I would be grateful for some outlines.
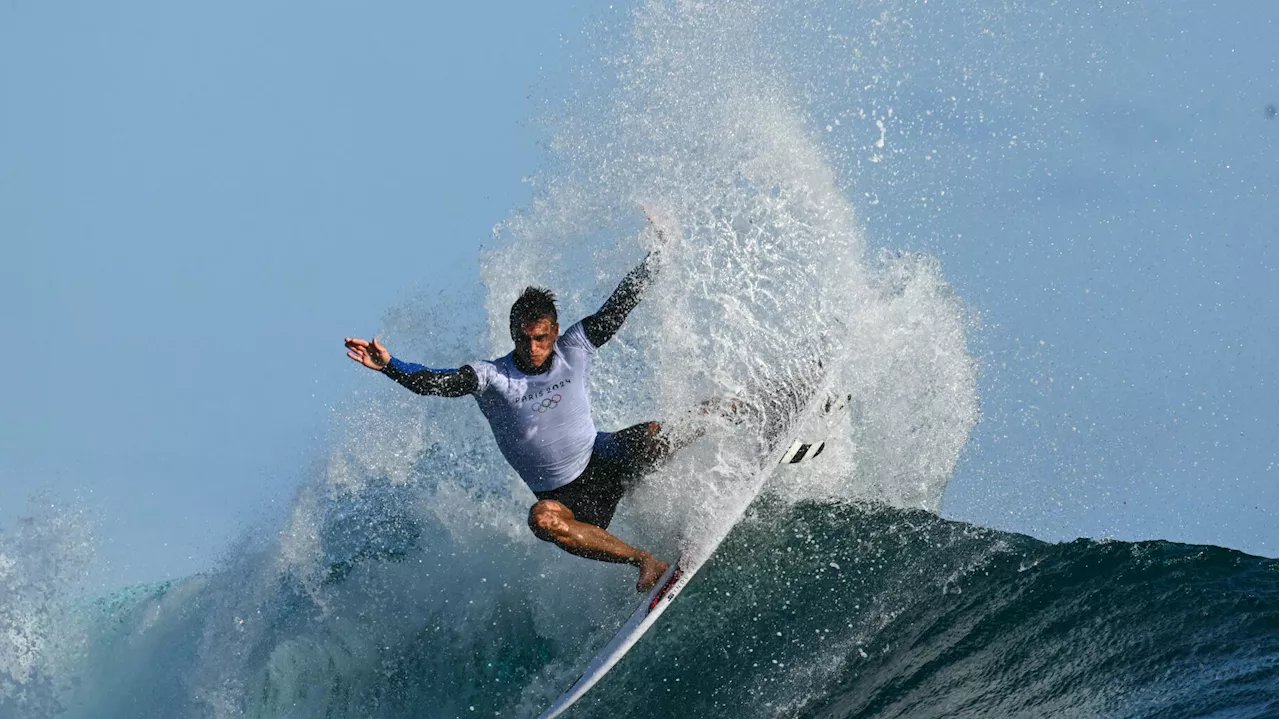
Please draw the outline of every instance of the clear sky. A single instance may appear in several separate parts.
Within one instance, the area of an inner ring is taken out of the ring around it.
[[[444,283],[479,282],[478,248],[498,221],[528,196],[521,180],[537,162],[530,95],[562,60],[561,35],[579,26],[581,10],[508,5],[496,19],[491,8],[453,4],[430,8],[414,3],[362,7],[346,3],[243,3],[179,6],[164,2],[0,4],[0,292],[5,334],[16,346],[0,359],[5,399],[0,409],[0,526],[9,526],[36,490],[49,487],[65,498],[79,492],[102,519],[103,554],[131,579],[201,569],[228,542],[237,522],[287,494],[321,450],[330,404],[367,379],[352,371],[340,345],[345,335],[375,331],[385,311],[409,295]]]
[[[79,499],[99,517],[103,575],[112,585],[206,569],[244,521],[282,501],[323,452],[333,407],[371,380],[343,357],[341,337],[375,332],[385,312],[413,293],[479,281],[478,252],[495,224],[523,203],[539,160],[538,106],[565,96],[572,39],[600,8],[588,3],[424,6],[416,3],[225,3],[205,6],[154,2],[0,3],[0,303],[8,348],[0,362],[0,527],[10,527],[40,490]],[[1217,543],[1275,556],[1277,504],[1277,124],[1265,109],[1277,102],[1277,7],[1176,3],[1117,15],[1131,27],[1082,26],[1074,40],[1110,53],[1096,73],[1064,138],[977,169],[952,166],[882,178],[872,166],[854,176],[856,196],[872,245],[936,253],[956,290],[980,318],[972,342],[982,365],[983,421],[943,505],[947,515],[1059,540],[1082,534]],[[924,213],[914,201],[943,185],[961,198]],[[977,138],[934,138],[962,149]],[[863,142],[835,132],[829,142]]]

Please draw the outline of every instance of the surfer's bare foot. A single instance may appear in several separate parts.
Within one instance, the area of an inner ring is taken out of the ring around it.
[[[669,563],[658,559],[645,552],[641,558],[639,567],[640,575],[636,583],[637,593],[644,593],[650,591],[656,584],[669,567]]]

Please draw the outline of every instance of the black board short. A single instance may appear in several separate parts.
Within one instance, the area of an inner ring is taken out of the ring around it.
[[[652,468],[662,454],[661,443],[653,438],[655,424],[646,422],[612,433],[598,433],[588,465],[576,479],[558,488],[534,493],[538,500],[554,500],[568,507],[573,513],[576,520],[604,528],[609,526],[620,500],[636,480]]]

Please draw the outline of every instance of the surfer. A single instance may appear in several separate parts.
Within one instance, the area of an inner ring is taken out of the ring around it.
[[[638,568],[637,592],[649,591],[667,569],[669,564],[607,532],[617,504],[633,482],[693,437],[673,438],[658,421],[645,422],[614,432],[598,432],[590,411],[589,388],[590,367],[596,351],[614,336],[652,282],[661,249],[661,244],[627,275],[597,312],[560,331],[555,297],[549,289],[527,286],[511,307],[508,323],[515,350],[499,359],[473,362],[456,369],[432,369],[397,359],[376,339],[345,338],[348,357],[364,366],[380,372],[418,394],[448,397],[475,396],[503,455],[536,496],[527,520],[535,536],[577,556],[608,562],[629,564]],[[656,230],[660,243],[666,240],[661,229]]]

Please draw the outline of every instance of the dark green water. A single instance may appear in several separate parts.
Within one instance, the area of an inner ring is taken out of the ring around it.
[[[940,519],[929,513],[872,506],[804,504],[790,508],[766,499],[734,533],[652,632],[569,714],[574,717],[1273,717],[1277,709],[1277,561],[1215,547],[1156,542],[1073,542],[1059,545]],[[60,703],[71,716],[457,717],[533,715],[579,671],[612,621],[554,604],[549,596],[628,607],[633,599],[593,586],[564,586],[550,595],[536,577],[506,576],[497,554],[530,551],[524,542],[474,549],[447,542],[431,527],[407,528],[400,518],[387,526],[393,551],[364,550],[340,563],[318,595],[281,576],[270,588],[231,569],[113,598],[86,611],[91,640]]]

